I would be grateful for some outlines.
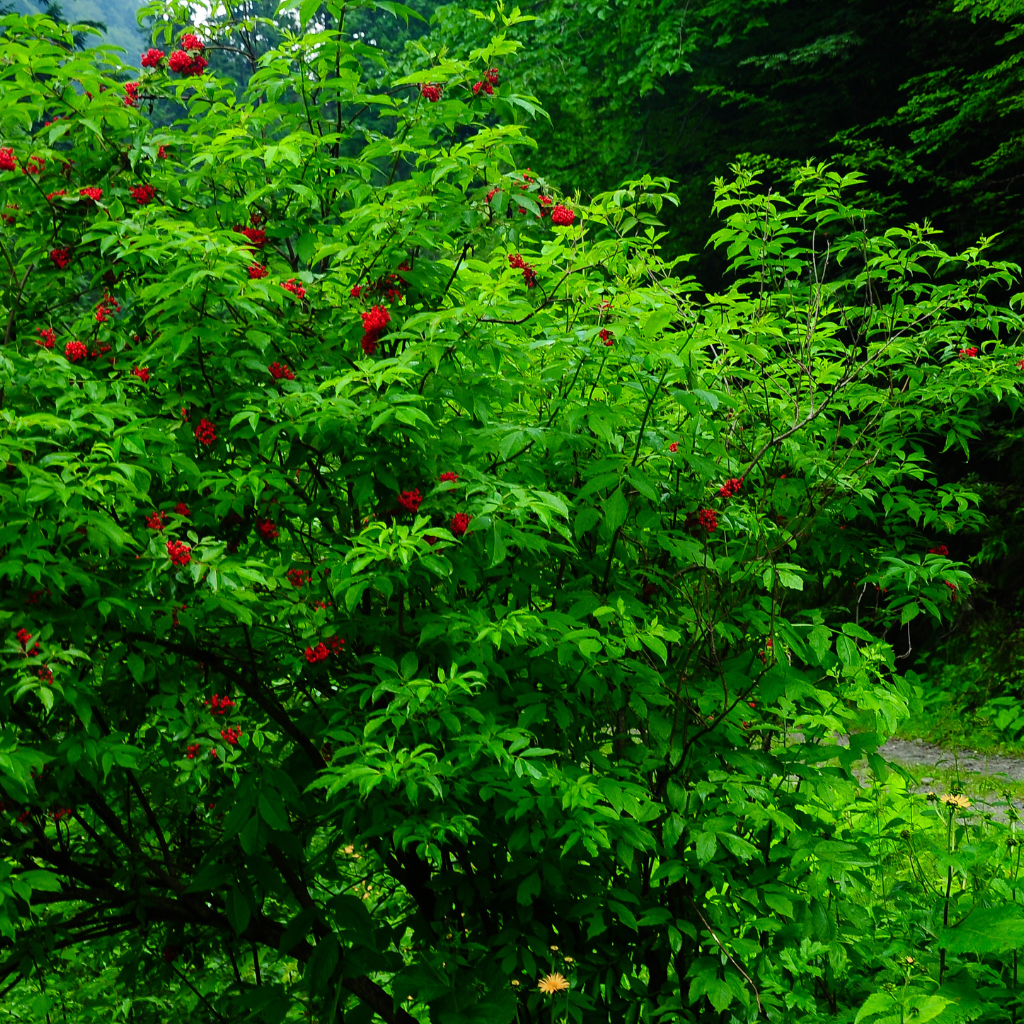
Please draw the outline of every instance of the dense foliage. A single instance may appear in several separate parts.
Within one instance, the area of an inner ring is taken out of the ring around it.
[[[916,621],[948,622],[969,596],[973,578],[940,541],[980,525],[976,493],[935,477],[934,448],[971,446],[983,406],[1017,411],[1024,363],[1015,266],[992,257],[990,240],[954,252],[925,224],[875,228],[859,175],[806,164],[784,193],[754,164],[716,182],[715,217],[726,282],[707,291],[663,245],[662,217],[677,200],[665,179],[642,175],[585,202],[527,169],[534,101],[507,72],[520,13],[498,14],[481,49],[437,55],[402,77],[345,26],[346,8],[306,0],[284,4],[277,45],[254,57],[245,89],[211,71],[217,37],[183,25],[186,4],[153,4],[154,44],[133,81],[109,51],[73,52],[68,31],[45,18],[6,18],[0,81],[3,290],[0,593],[4,690],[0,696],[0,1020],[439,1022],[634,1021],[1004,1020],[1020,1006],[1016,949],[1024,943],[1017,839],[958,792],[914,797],[873,751],[921,701],[919,679],[900,668]],[[173,125],[148,117],[172,100],[189,114]]]

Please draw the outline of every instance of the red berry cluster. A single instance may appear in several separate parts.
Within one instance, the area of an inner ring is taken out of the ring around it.
[[[150,375],[148,367],[136,367],[132,369],[131,374],[139,378],[143,383],[147,383],[150,379]]]
[[[531,265],[526,262],[520,254],[516,253],[508,257],[510,267],[522,270],[525,284],[528,289],[535,287],[537,277],[536,272]]]
[[[928,553],[938,555],[944,557],[948,557],[949,551],[946,545],[942,544],[928,549]]]
[[[390,321],[390,315],[387,309],[380,305],[375,305],[361,314],[364,332],[361,342],[363,352],[367,355],[373,355],[376,350],[380,335]]]
[[[135,82],[129,82],[124,85],[125,94],[124,101],[125,105],[134,108],[138,106],[138,93],[139,83]]]
[[[200,750],[200,743],[189,744],[185,755],[187,759],[194,759]]]
[[[236,703],[226,696],[221,696],[215,693],[203,703],[209,707],[211,714],[216,715],[223,715],[236,706]]]
[[[979,347],[969,347],[960,349],[958,355],[960,359],[977,357],[979,354]]]
[[[295,373],[286,365],[275,362],[269,365],[268,369],[270,373],[275,380],[285,379],[286,380],[295,380]]]
[[[157,67],[164,58],[165,55],[163,51],[154,48],[150,48],[141,56],[140,63],[142,68],[152,68]]]
[[[717,512],[711,509],[701,509],[698,514],[698,520],[701,525],[710,532],[716,531],[718,525]]]
[[[216,427],[212,422],[202,417],[195,431],[195,436],[198,441],[205,446],[209,447],[217,441]]]
[[[42,174],[45,168],[45,159],[34,155],[29,157],[25,164],[22,166],[22,175],[38,175]]]
[[[292,569],[287,571],[286,576],[293,587],[299,588],[309,583],[311,578],[311,574],[309,570],[297,569]]]
[[[283,282],[281,286],[287,291],[293,294],[299,299],[304,299],[306,295],[306,290],[303,285],[293,278]]]
[[[321,641],[314,647],[308,646],[305,650],[304,655],[308,663],[312,664],[316,664],[327,659],[330,653],[326,645]]]
[[[70,362],[75,363],[85,358],[88,353],[87,347],[81,342],[76,340],[68,343],[65,347],[65,356]]]
[[[556,204],[551,212],[551,221],[553,225],[560,226],[571,226],[575,218],[575,212],[571,209],[561,204]]]
[[[166,514],[161,511],[155,511],[146,517],[145,522],[148,529],[162,531],[166,523]]]
[[[404,298],[407,282],[400,276],[399,271],[410,271],[411,267],[408,261],[403,261],[396,269],[396,271],[382,275],[375,280],[364,285],[357,284],[350,289],[350,297],[359,298],[363,296],[380,295],[388,302],[400,301]]]
[[[108,321],[111,312],[118,313],[121,311],[121,306],[109,293],[105,293],[103,298],[97,305],[95,316],[96,321],[102,323]]]
[[[449,482],[454,483],[458,481],[459,475],[454,472],[448,471],[441,474],[439,478],[440,482]]]
[[[71,816],[73,812],[71,808],[60,808],[50,812],[50,817],[55,823],[59,823],[63,819]]]
[[[0,213],[0,221],[9,226],[14,225],[16,221],[15,215],[6,213]],[[18,210],[20,207],[16,204],[6,204],[4,209],[13,210]]]
[[[442,90],[439,85],[431,83],[424,83],[420,85],[420,95],[429,102],[434,103],[438,102],[442,96]]]
[[[63,248],[55,248],[49,252],[49,259],[61,270],[65,269],[69,264],[71,260],[71,253],[69,249],[65,247]]]
[[[407,510],[413,513],[417,512],[421,504],[423,499],[418,488],[413,490],[401,492],[398,499],[400,505]]]
[[[384,330],[390,321],[390,315],[387,309],[379,305],[373,305],[371,309],[361,314],[363,325],[365,331],[378,333]]]
[[[614,335],[606,329],[602,329],[599,333],[599,336],[605,346],[610,348],[614,343]]]
[[[249,265],[248,270],[248,275],[251,280],[263,279],[267,276],[268,270],[266,266],[257,262]]]
[[[16,170],[16,163],[12,147],[2,147],[0,150],[0,171],[12,171]]]
[[[266,231],[258,227],[244,227],[240,225],[235,225],[234,231],[243,235],[247,238],[250,247],[257,248],[261,248],[265,246],[266,242]]]
[[[331,653],[336,656],[341,653],[345,643],[344,639],[335,634],[327,639],[326,643]]]
[[[187,506],[184,502],[178,502],[172,510],[174,514],[187,518],[190,518],[191,514]]]
[[[201,54],[204,49],[204,45],[194,33],[185,33],[182,38],[181,45],[182,49],[173,52],[168,62],[171,72],[180,73],[185,77],[197,76],[203,73],[209,63]]]
[[[16,635],[17,639],[24,651],[25,656],[32,657],[38,656],[42,651],[37,642],[30,650],[27,646],[33,635],[29,633],[26,629],[20,628]]]
[[[52,202],[54,198],[67,195],[66,190],[62,189],[46,195],[46,200]]]
[[[728,478],[718,492],[719,496],[725,498],[729,498],[737,494],[740,490],[743,482],[743,478]]]
[[[79,194],[89,200],[96,202],[102,198],[103,193],[101,188],[97,187],[88,186],[80,189]]]
[[[52,670],[47,666],[43,666],[37,670],[37,676],[44,685],[52,685],[54,680]]]
[[[455,514],[450,523],[449,528],[452,534],[458,537],[462,536],[466,533],[472,517],[462,511]]]
[[[672,454],[678,452],[679,446],[679,442],[672,442],[669,446],[669,450]]]
[[[156,191],[154,187],[148,184],[140,184],[129,188],[129,193],[136,201],[142,205],[147,205],[156,197]]]
[[[269,542],[275,540],[279,537],[279,531],[271,520],[267,519],[263,519],[257,525],[257,531],[263,540]]]
[[[55,332],[49,328],[39,329],[36,331],[40,336],[40,340],[36,343],[47,349],[53,349],[56,342]]]
[[[167,542],[167,551],[172,564],[182,566],[188,565],[191,559],[191,548],[183,542],[173,540]]]
[[[494,90],[494,86],[498,84],[499,76],[498,68],[491,68],[486,73],[483,80],[474,84],[473,89],[474,96],[478,95],[482,91],[488,95],[493,95]]]
[[[239,737],[242,733],[242,729],[235,727],[228,727],[227,729],[221,731],[221,736],[225,743],[229,745],[237,745]]]

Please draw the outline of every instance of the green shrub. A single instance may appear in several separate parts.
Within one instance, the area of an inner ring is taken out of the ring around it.
[[[0,581],[5,686],[0,704],[2,985],[21,1018],[176,1020],[512,1021],[771,1020],[931,1020],[964,999],[1005,1012],[1024,920],[1005,846],[950,817],[919,824],[916,798],[863,791],[854,765],[887,775],[874,747],[908,716],[919,695],[896,668],[915,618],[945,619],[972,585],[966,568],[927,548],[978,523],[971,493],[935,483],[924,442],[969,443],[981,398],[1017,399],[1022,351],[1005,342],[1021,320],[987,296],[1016,283],[1016,267],[987,260],[984,246],[948,255],[924,225],[870,234],[852,177],[808,166],[790,197],[761,188],[751,168],[717,184],[718,244],[732,266],[729,290],[709,295],[659,250],[659,210],[673,198],[664,180],[633,181],[585,206],[520,169],[528,138],[515,119],[533,104],[500,75],[505,37],[465,60],[444,56],[406,80],[363,71],[375,52],[339,31],[340,7],[263,57],[245,96],[196,68],[197,48],[157,64],[127,93],[114,56],[70,52],[64,31],[45,19],[5,19],[0,119],[6,150],[3,302]],[[153,130],[146,104],[173,94],[189,108],[186,122]],[[832,737],[866,716],[874,727],[839,748]]]

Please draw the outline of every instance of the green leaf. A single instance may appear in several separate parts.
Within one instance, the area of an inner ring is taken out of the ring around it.
[[[714,855],[717,843],[716,833],[712,832],[700,832],[696,838],[696,852],[698,863],[704,864],[711,860]]]
[[[628,502],[620,487],[603,505],[604,520],[609,530],[613,531],[617,530],[625,523],[629,509]]]
[[[529,904],[541,893],[541,882],[539,873],[534,872],[523,880],[519,885],[517,889],[517,902],[520,904]]]
[[[854,1024],[856,1024],[870,1016],[893,1010],[898,1005],[893,996],[883,992],[876,992],[871,994],[858,1011]]]
[[[340,946],[334,934],[329,932],[318,940],[315,949],[306,966],[306,976],[309,981],[311,992],[324,994],[329,988],[333,974],[340,958]]]
[[[1010,904],[1001,906],[974,909],[956,924],[942,931],[939,941],[953,955],[968,954],[977,955],[1001,953],[1013,948],[1024,946],[1024,911],[1018,905]]]
[[[237,886],[232,885],[225,900],[225,907],[229,922],[237,934],[242,934],[248,926],[251,915],[251,910],[248,899],[242,895]]]
[[[60,878],[54,873],[39,869],[31,869],[12,876],[25,884],[33,891],[60,892],[63,888]]]

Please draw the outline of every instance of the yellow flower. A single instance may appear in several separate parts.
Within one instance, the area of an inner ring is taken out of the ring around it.
[[[966,796],[959,794],[943,794],[939,799],[948,806],[965,810],[971,807],[971,802]]]
[[[570,986],[569,982],[564,976],[559,973],[553,973],[547,975],[540,980],[538,987],[541,993],[546,994],[555,994],[567,990]]]

